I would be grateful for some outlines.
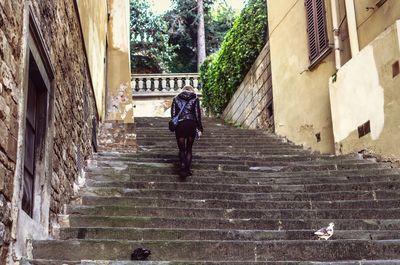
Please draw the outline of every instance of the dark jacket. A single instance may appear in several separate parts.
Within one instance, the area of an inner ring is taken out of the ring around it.
[[[193,120],[195,121],[197,125],[197,129],[201,130],[199,131],[203,131],[203,129],[201,119],[201,112],[199,100],[195,93],[193,93],[188,91],[184,91],[175,97],[174,97],[171,108],[171,118],[178,114],[179,112],[186,102],[188,102],[185,107],[180,116],[179,120]]]

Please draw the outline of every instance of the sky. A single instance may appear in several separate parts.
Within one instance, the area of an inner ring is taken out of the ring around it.
[[[148,0],[151,4],[153,8],[153,11],[157,14],[161,14],[168,10],[171,4],[171,1],[169,0]],[[232,6],[234,9],[239,11],[243,8],[245,0],[226,0],[227,4]]]

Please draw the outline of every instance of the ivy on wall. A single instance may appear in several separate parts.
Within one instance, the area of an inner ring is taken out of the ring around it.
[[[221,114],[238,87],[244,78],[264,46],[267,38],[267,9],[265,0],[248,0],[247,4],[226,35],[219,51],[209,56],[203,64],[200,71],[200,80],[202,84],[203,107],[209,112],[215,114]]]

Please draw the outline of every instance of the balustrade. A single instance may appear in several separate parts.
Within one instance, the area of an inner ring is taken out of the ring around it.
[[[137,95],[166,94],[174,94],[178,93],[181,88],[185,85],[192,85],[197,93],[200,93],[199,75],[196,73],[185,73],[183,74],[132,74],[131,81],[134,96]]]

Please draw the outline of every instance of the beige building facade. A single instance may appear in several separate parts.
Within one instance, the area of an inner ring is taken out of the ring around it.
[[[392,143],[399,142],[400,114],[398,110],[400,95],[396,90],[400,85],[400,79],[398,74],[399,54],[399,38],[400,0],[291,0],[285,1],[267,0],[268,14],[275,125],[276,133],[296,143],[320,152],[343,154],[365,150],[382,157],[396,160],[400,159],[400,149]]]

